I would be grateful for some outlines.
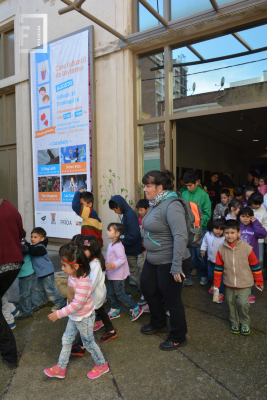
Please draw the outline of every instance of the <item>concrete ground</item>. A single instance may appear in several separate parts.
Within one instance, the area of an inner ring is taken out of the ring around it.
[[[195,278],[193,287],[184,287],[182,296],[185,306],[188,325],[188,345],[180,350],[165,352],[159,350],[159,344],[166,338],[168,334],[156,334],[148,336],[140,334],[140,328],[149,321],[149,314],[143,314],[136,322],[131,322],[127,311],[123,310],[120,318],[114,320],[114,325],[117,330],[118,337],[100,346],[109,364],[110,369],[108,373],[96,380],[89,380],[86,375],[94,364],[89,352],[83,357],[71,358],[65,380],[47,378],[42,369],[56,365],[61,348],[61,339],[67,322],[67,318],[51,323],[47,317],[51,307],[44,307],[31,318],[18,322],[14,332],[17,342],[19,357],[19,367],[12,372],[0,363],[0,399],[7,400],[45,400],[72,399],[109,400],[122,399],[127,400],[206,399],[242,399],[246,400],[267,399],[267,319],[266,315],[267,290],[262,292],[256,291],[256,303],[250,306],[251,324],[251,334],[247,337],[230,334],[226,303],[218,304],[212,303],[212,296],[208,292],[208,287],[201,287]],[[103,333],[103,328],[95,334],[97,341]],[[133,289],[133,295],[137,300],[140,295]]]

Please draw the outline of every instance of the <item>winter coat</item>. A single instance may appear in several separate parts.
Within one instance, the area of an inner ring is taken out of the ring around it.
[[[216,237],[213,232],[207,232],[204,237],[201,245],[200,252],[205,254],[206,251],[208,251],[208,260],[214,263],[216,262],[216,258],[218,249],[220,245],[224,242],[225,238],[224,236],[220,237]]]
[[[205,191],[198,187],[193,191],[188,190],[182,193],[182,194],[181,198],[190,201],[199,205],[201,209],[203,214],[203,218],[202,229],[203,231],[207,229],[207,224],[210,219],[211,215],[211,204],[209,196]]]
[[[267,212],[264,207],[261,206],[259,209],[255,210],[253,208],[253,211],[254,215],[266,230],[267,230]],[[260,243],[264,243],[264,239],[262,238],[263,239],[258,239],[259,244]]]
[[[259,250],[258,239],[263,239],[267,236],[267,232],[266,230],[257,219],[255,221],[246,226],[241,223],[240,224],[241,236],[240,236],[242,240],[248,244],[253,247],[253,250],[258,260],[259,256]]]
[[[106,265],[110,263],[113,263],[116,267],[106,272],[109,281],[110,280],[123,280],[127,278],[130,274],[129,267],[124,247],[121,242],[115,244],[111,243],[109,244],[106,255]]]

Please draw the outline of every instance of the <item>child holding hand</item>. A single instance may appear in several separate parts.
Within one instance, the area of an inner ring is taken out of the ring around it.
[[[65,376],[73,342],[79,331],[84,346],[91,354],[96,364],[92,370],[87,374],[87,378],[94,379],[109,371],[108,363],[105,360],[101,351],[95,342],[93,333],[94,319],[95,321],[94,305],[92,297],[92,285],[89,276],[90,268],[88,260],[86,256],[82,250],[76,247],[72,247],[68,244],[61,247],[59,253],[62,265],[62,269],[68,277],[68,305],[60,310],[55,310],[47,317],[53,322],[67,316],[69,317],[68,323],[62,339],[62,349],[59,358],[58,364],[50,368],[43,370],[47,376],[63,379]]]
[[[129,267],[123,244],[122,244],[124,228],[122,224],[116,223],[111,223],[108,225],[107,238],[112,240],[108,247],[106,255],[106,271],[109,282],[109,286],[108,293],[111,300],[111,309],[109,313],[109,319],[120,318],[120,302],[124,303],[131,311],[131,321],[137,320],[143,312],[143,310],[131,297],[126,294],[124,289],[125,285],[125,280],[130,274]]]

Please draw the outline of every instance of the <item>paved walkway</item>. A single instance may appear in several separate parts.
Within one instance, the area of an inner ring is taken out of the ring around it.
[[[4,365],[0,365],[0,400],[58,400],[67,399],[114,400],[118,399],[131,400],[155,400],[178,399],[192,400],[199,399],[242,399],[246,400],[267,399],[267,289],[263,292],[256,291],[256,303],[251,305],[251,335],[247,337],[230,334],[226,304],[212,304],[212,295],[208,294],[207,287],[201,287],[196,279],[193,286],[184,288],[183,296],[188,324],[188,346],[172,352],[161,352],[158,347],[167,334],[158,334],[147,336],[140,334],[141,325],[149,321],[149,314],[142,315],[137,322],[130,322],[129,315],[124,311],[119,319],[114,320],[114,325],[117,329],[118,337],[101,346],[110,367],[110,372],[94,381],[88,379],[86,375],[94,364],[89,352],[83,357],[71,358],[65,380],[51,379],[45,376],[42,369],[56,365],[61,347],[61,338],[66,325],[67,318],[51,324],[47,317],[50,308],[46,307],[27,320],[17,322],[17,327],[14,332],[17,342],[20,357],[19,366],[15,371],[8,370]],[[98,339],[103,333],[102,329],[95,334]]]

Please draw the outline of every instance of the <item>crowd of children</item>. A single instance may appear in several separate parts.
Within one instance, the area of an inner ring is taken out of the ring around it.
[[[112,320],[120,317],[121,306],[126,305],[130,310],[130,321],[135,321],[145,312],[149,312],[149,305],[142,294],[138,304],[125,290],[125,279],[131,277],[135,285],[140,289],[140,276],[145,259],[146,251],[142,244],[143,229],[141,220],[149,210],[149,202],[144,198],[136,204],[139,214],[139,218],[123,197],[118,195],[111,198],[109,208],[122,217],[121,223],[113,222],[107,226],[107,237],[110,241],[105,258],[100,250],[103,245],[102,234],[102,223],[93,207],[94,198],[92,193],[82,190],[75,193],[72,205],[74,211],[83,219],[82,223],[81,234],[74,236],[69,244],[62,246],[59,251],[63,271],[68,276],[67,297],[67,305],[54,283],[54,266],[48,257],[47,247],[48,241],[45,230],[39,227],[33,229],[31,233],[31,244],[25,240],[26,231],[21,242],[24,263],[19,273],[19,302],[13,306],[3,297],[3,313],[11,328],[15,327],[14,320],[27,318],[50,301],[54,304],[48,317],[52,322],[65,317],[69,317],[65,333],[63,334],[62,347],[58,362],[55,366],[44,370],[45,374],[50,377],[64,378],[70,355],[83,356],[86,349],[90,352],[95,362],[95,367],[86,375],[92,380],[109,371],[108,364],[94,339],[93,332],[105,327],[105,332],[99,340],[102,344],[117,337],[117,332],[113,325]],[[267,177],[260,177],[254,186],[251,182],[247,186],[223,187],[220,191],[220,203],[216,204],[218,200],[214,179],[210,183],[212,201],[205,185],[202,189],[196,171],[188,171],[180,181],[182,185],[180,192],[182,199],[199,204],[203,214],[202,232],[203,240],[200,248],[190,249],[191,257],[194,262],[193,269],[183,280],[183,286],[193,286],[191,275],[200,275],[200,284],[204,286],[212,282],[209,292],[214,294],[214,301],[221,303],[226,300],[230,310],[231,333],[250,334],[249,321],[249,303],[255,303],[255,288],[263,290],[263,280],[264,256],[266,252],[267,222],[267,212],[264,205],[267,200]],[[106,312],[104,305],[107,295],[110,301],[110,312]],[[77,334],[79,334],[79,341],[73,344]],[[106,287],[106,278],[108,282],[108,291]]]

